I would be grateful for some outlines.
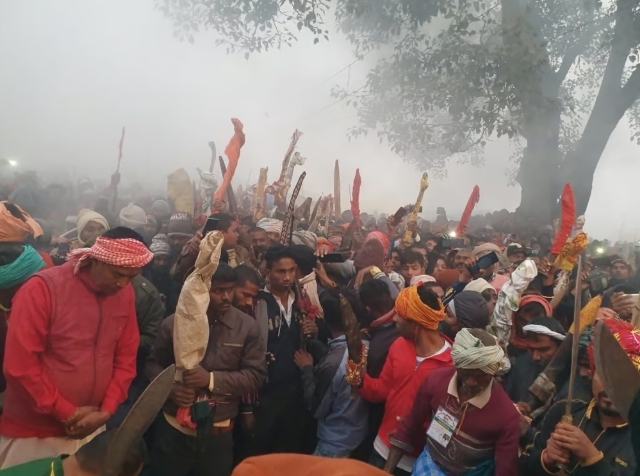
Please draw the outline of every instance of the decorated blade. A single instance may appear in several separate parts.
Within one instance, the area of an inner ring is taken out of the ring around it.
[[[597,321],[595,330],[594,349],[596,371],[604,383],[606,393],[611,400],[622,417],[628,420],[629,410],[634,398],[640,387],[640,373],[634,366],[629,357],[610,330],[603,321]]]
[[[134,405],[111,441],[108,448],[104,466],[100,472],[100,476],[119,476],[128,451],[138,438],[144,434],[164,404],[172,388],[175,375],[175,365],[171,365],[153,380]]]

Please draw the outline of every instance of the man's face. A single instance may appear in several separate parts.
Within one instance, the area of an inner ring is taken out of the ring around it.
[[[493,378],[492,376],[478,369],[457,369],[457,372],[459,380],[462,385],[464,391],[469,395],[476,396],[483,392],[491,383]]]
[[[169,263],[169,256],[167,255],[161,254],[163,255],[154,255],[153,262],[153,268],[156,269],[162,269],[167,267]]]
[[[611,274],[612,278],[617,279],[628,279],[629,275],[629,271],[625,263],[619,262],[615,262],[611,267]]]
[[[436,263],[434,270],[434,272],[437,271],[443,271],[447,269],[446,262],[444,259],[440,258],[439,258]]]
[[[184,247],[191,237],[189,235],[181,234],[169,234],[168,237],[168,242],[171,248],[175,252],[181,252]]]
[[[272,263],[271,269],[267,269],[267,274],[271,290],[282,291],[290,289],[296,277],[296,271],[297,269],[295,261],[291,258],[286,257]]]
[[[471,257],[471,252],[467,250],[459,250],[454,258],[454,267],[460,271],[462,271],[465,266],[467,266],[470,261]]]
[[[520,251],[515,251],[517,252],[514,252],[508,257],[511,263],[521,262],[522,261],[526,258],[525,253]]]
[[[237,221],[232,221],[228,229],[222,232],[224,238],[224,242],[223,247],[226,249],[234,249],[238,242],[239,234],[238,229],[240,225]]]
[[[532,333],[527,333],[527,347],[533,361],[537,369],[541,371],[545,369],[548,364],[556,353],[558,349],[558,344],[549,336]]]
[[[144,225],[144,229],[147,235],[152,238],[156,233],[157,231],[157,225],[154,221],[148,220],[146,224]]]
[[[392,270],[398,270],[400,267],[400,257],[399,253],[395,252],[391,253],[390,261],[390,265]]]
[[[267,232],[269,246],[277,245],[280,241],[280,237],[282,235],[278,232]]]
[[[425,245],[427,250],[430,252],[435,248],[437,244],[436,240],[430,239],[431,240],[427,240]]]
[[[406,263],[402,265],[401,274],[405,280],[407,286],[413,277],[425,274],[425,268],[417,262],[409,262],[411,263]]]
[[[251,240],[251,244],[254,248],[257,247],[264,249],[268,246],[268,237],[266,231],[261,229],[259,230],[255,230],[250,233]]]
[[[487,289],[481,292],[481,294],[487,303],[490,313],[490,315],[492,315],[497,301],[497,293],[495,289]]]
[[[245,225],[242,225],[238,227],[238,231],[239,235],[238,242],[239,244],[247,249],[252,245],[252,241],[250,236],[249,233],[249,227]]]
[[[401,336],[411,340],[415,339],[416,335],[416,330],[417,324],[409,320],[408,320],[396,313],[393,319],[396,324],[396,328]]]
[[[606,393],[604,386],[604,384],[598,374],[598,372],[593,373],[592,386],[592,392],[599,410],[603,414],[607,416],[615,417],[620,416],[615,406]]]
[[[81,240],[86,243],[92,239],[96,238],[101,235],[106,231],[103,225],[94,221],[89,221],[85,226],[81,232],[80,237]]]
[[[212,281],[210,292],[209,291],[210,299],[209,310],[216,314],[221,315],[225,313],[230,309],[234,295],[234,291],[235,283],[233,282]]]
[[[254,306],[257,299],[259,288],[256,284],[246,281],[244,284],[234,287],[234,292],[233,305],[237,308],[246,313],[251,315],[253,312]]]
[[[90,274],[91,278],[101,294],[108,295],[114,295],[129,284],[134,277],[140,274],[141,268],[129,268],[110,265],[96,260],[91,262]]]

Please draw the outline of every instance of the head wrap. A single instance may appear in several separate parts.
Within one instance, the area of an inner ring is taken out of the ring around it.
[[[361,249],[354,258],[354,265],[358,271],[369,266],[375,266],[381,269],[384,267],[385,256],[383,246],[378,240],[373,239],[365,242]]]
[[[499,257],[502,253],[500,247],[493,243],[488,242],[475,247],[472,252],[472,256],[475,258],[479,258],[492,252],[496,252]]]
[[[170,208],[168,203],[164,200],[157,200],[153,203],[151,211],[153,215],[160,218],[164,218],[170,216]]]
[[[167,235],[186,235],[190,237],[193,235],[193,227],[191,219],[187,213],[182,212],[178,212],[171,216],[168,225],[167,231]]]
[[[271,218],[263,218],[258,221],[256,227],[264,229],[268,233],[282,233],[282,229],[283,223],[279,220]]]
[[[317,242],[318,240],[316,235],[312,232],[305,230],[298,230],[293,233],[292,238],[292,244],[297,245],[305,245],[315,251],[317,247]]]
[[[620,345],[627,354],[635,367],[640,371],[640,330],[628,322],[619,319],[611,318],[603,318],[602,320],[612,333]],[[595,359],[593,345],[593,340],[589,345],[588,354],[591,368],[595,370]]]
[[[389,254],[390,242],[388,235],[382,232],[378,231],[374,231],[367,234],[365,241],[371,240],[373,239],[378,241],[382,244],[384,251],[386,257]]]
[[[84,208],[80,210],[77,217],[76,221],[77,231],[77,236],[78,242],[82,245],[86,244],[81,238],[82,232],[89,222],[95,222],[103,226],[105,231],[110,229],[109,224],[106,218],[102,215],[92,210]]]
[[[557,340],[562,341],[566,338],[566,333],[562,326],[555,318],[549,317],[536,317],[527,325],[523,327],[523,331],[525,334],[532,333],[548,336]]]
[[[171,254],[171,249],[169,244],[167,235],[163,234],[158,234],[152,238],[152,241],[150,247],[150,251],[156,256],[167,255],[167,256]]]
[[[454,364],[456,368],[469,370],[474,369],[478,369],[490,375],[494,375],[500,369],[504,353],[496,340],[495,345],[485,346],[482,341],[470,333],[468,329],[463,329],[456,334],[451,354]]]
[[[422,283],[432,282],[436,282],[436,280],[434,277],[424,274],[426,275],[420,275],[412,277],[410,281],[410,286],[415,286]]]
[[[471,328],[484,329],[490,322],[489,308],[486,301],[482,295],[475,291],[469,291],[465,290],[455,295],[453,299],[453,311],[460,327],[467,328]]]
[[[74,272],[77,273],[80,268],[90,259],[94,259],[110,265],[129,268],[139,268],[144,266],[150,262],[153,258],[153,253],[147,248],[145,244],[137,240],[129,238],[119,239],[106,238],[100,235],[91,248],[82,248],[72,251],[68,256],[68,260],[74,264]]]
[[[147,216],[145,212],[141,207],[137,206],[133,203],[129,203],[128,205],[123,208],[120,212],[119,217],[120,224],[125,227],[128,227],[132,229],[138,228],[144,226],[147,222]]]
[[[541,305],[544,309],[546,316],[552,316],[553,312],[552,308],[549,302],[542,295],[536,294],[528,294],[521,297],[519,304],[518,309],[520,309],[527,304],[532,303],[537,303]]]
[[[402,290],[396,299],[394,308],[397,314],[406,319],[414,321],[423,327],[430,330],[436,330],[440,321],[444,319],[445,315],[445,311],[443,303],[438,299],[439,309],[433,309],[421,301],[418,291],[421,285],[417,286],[411,286]]]
[[[41,227],[36,221],[32,219],[30,215],[23,210],[16,204],[12,204],[24,217],[24,221],[12,215],[5,205],[10,202],[0,202],[0,242],[22,242],[31,234],[36,238],[43,234]]]
[[[486,290],[495,290],[495,288],[484,279],[480,278],[472,281],[467,284],[464,289],[466,291],[474,291],[480,293],[484,292]]]
[[[0,266],[0,289],[9,289],[23,282],[35,273],[45,267],[45,262],[37,251],[31,245],[25,245],[21,254],[12,262],[6,265]]]

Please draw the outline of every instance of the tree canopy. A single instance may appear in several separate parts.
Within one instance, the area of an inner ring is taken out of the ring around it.
[[[521,213],[549,218],[563,183],[573,183],[580,213],[588,206],[594,172],[610,136],[621,118],[628,113],[636,141],[640,142],[640,0],[614,0],[604,4],[597,0],[172,0],[159,0],[159,8],[172,20],[180,37],[190,39],[203,27],[219,32],[219,43],[247,54],[290,45],[302,30],[310,31],[316,43],[329,38],[326,17],[331,14],[360,57],[379,50],[381,58],[368,74],[365,87],[355,91],[336,90],[335,94],[356,108],[360,124],[350,132],[355,136],[375,132],[400,156],[437,175],[445,175],[448,159],[482,164],[484,147],[491,138],[506,136],[517,146],[511,177],[522,186]]]

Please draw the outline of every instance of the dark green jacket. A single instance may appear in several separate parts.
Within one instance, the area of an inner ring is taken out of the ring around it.
[[[151,282],[139,274],[132,281],[132,285],[135,291],[135,304],[140,337],[140,342],[137,359],[140,367],[138,372],[140,373],[149,354],[152,346],[155,341],[158,330],[165,313],[164,307],[161,301],[159,292]]]

